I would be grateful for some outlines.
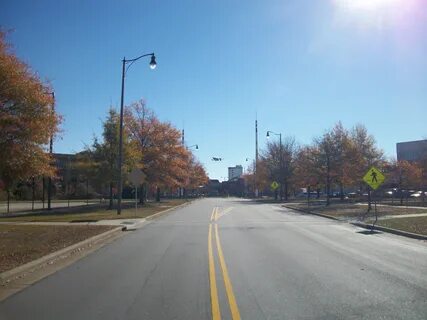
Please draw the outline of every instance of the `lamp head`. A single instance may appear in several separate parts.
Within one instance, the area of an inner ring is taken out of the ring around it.
[[[155,69],[157,65],[155,56],[156,55],[152,54],[150,62],[150,64],[149,64],[151,69],[153,70]]]

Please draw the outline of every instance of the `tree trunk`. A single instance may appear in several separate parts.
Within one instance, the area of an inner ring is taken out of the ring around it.
[[[8,187],[7,189],[7,213],[11,212],[10,211],[10,191]]]
[[[330,186],[331,188],[330,181],[330,160],[328,155],[327,160],[327,169],[326,190],[327,194],[326,203],[327,207],[330,203]]]
[[[32,177],[32,211],[34,210],[35,194],[35,179],[36,178]]]
[[[113,209],[113,184],[114,183],[110,182],[109,189],[109,204],[108,209],[111,210]]]
[[[340,200],[343,201],[344,200],[344,196],[343,185],[344,184],[340,183]]]
[[[42,180],[42,207],[44,210],[45,206],[45,178],[43,175]]]
[[[145,183],[144,182],[141,186],[140,200],[142,205],[144,205],[147,201],[149,190],[149,186]]]
[[[156,201],[159,202],[160,202],[160,189],[158,186],[156,189]]]
[[[288,201],[288,182],[285,182],[285,186],[284,195],[285,201]]]

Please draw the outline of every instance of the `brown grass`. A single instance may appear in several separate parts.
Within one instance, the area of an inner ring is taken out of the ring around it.
[[[134,207],[128,207],[122,210],[122,215],[117,215],[116,210],[108,210],[104,208],[82,208],[78,211],[74,208],[68,212],[67,211],[59,213],[58,212],[50,214],[45,213],[41,214],[34,214],[11,217],[4,217],[0,218],[0,222],[8,221],[44,222],[85,222],[112,219],[122,219],[141,218],[145,218],[156,213],[173,207],[189,201],[184,199],[174,199],[172,200],[166,200],[159,203],[148,203],[143,206],[139,206],[136,212]]]
[[[377,223],[378,225],[386,227],[405,231],[418,234],[427,235],[427,216],[423,216],[421,217],[399,218],[379,220]]]
[[[349,217],[350,218],[355,218],[366,214],[367,210],[367,206],[363,206],[350,203],[333,203],[327,207],[324,203],[314,203],[307,207],[307,203],[290,203],[285,206],[297,208],[323,214],[341,218]],[[393,206],[377,206],[378,216],[393,215],[412,214],[427,213],[427,208],[419,209],[410,208]],[[371,212],[369,215],[373,215],[373,208]]]
[[[107,226],[93,226],[85,225],[63,226],[20,225],[6,225],[0,225],[0,272],[6,271],[71,245],[106,231],[115,227]]]

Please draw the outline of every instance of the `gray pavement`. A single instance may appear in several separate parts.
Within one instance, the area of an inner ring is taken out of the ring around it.
[[[295,212],[275,205],[257,204],[242,199],[202,199],[154,220],[72,265],[48,277],[0,303],[0,319],[213,319],[219,319],[212,307],[216,299],[222,319],[236,319],[236,313],[243,319],[427,319],[427,243],[387,234],[366,234],[365,230],[344,223]],[[212,232],[213,256],[208,251],[208,236],[210,228]],[[212,289],[212,277],[216,277],[217,299]],[[218,207],[217,214],[212,215],[214,207]],[[215,233],[215,225],[218,229],[218,239]],[[233,296],[236,304],[233,310]]]

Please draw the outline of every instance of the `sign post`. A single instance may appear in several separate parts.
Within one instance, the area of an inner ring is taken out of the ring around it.
[[[274,191],[275,195],[275,200],[277,200],[277,190],[279,187],[280,186],[278,182],[277,181],[273,181],[270,186],[272,191]]]
[[[374,191],[378,189],[381,184],[383,184],[385,178],[386,177],[382,174],[383,173],[373,166],[372,166],[364,176],[363,179],[372,189]],[[375,197],[374,198],[374,204],[375,220],[372,226],[372,229],[376,223],[378,219],[377,210],[377,205]]]
[[[144,182],[146,176],[140,169],[136,168],[134,168],[129,175],[129,179],[135,187],[135,218],[137,214],[137,208],[138,208],[137,204],[138,202],[137,189],[140,184]]]

